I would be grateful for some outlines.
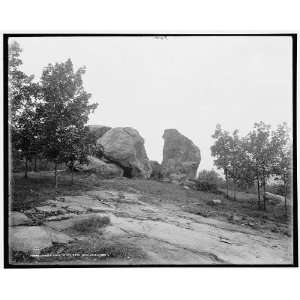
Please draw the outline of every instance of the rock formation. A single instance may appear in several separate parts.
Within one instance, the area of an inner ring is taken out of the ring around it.
[[[161,179],[161,165],[156,161],[152,161],[151,159],[150,163],[152,171],[151,174],[150,178],[156,180]]]
[[[88,156],[88,164],[75,164],[74,169],[75,171],[96,173],[97,177],[104,178],[108,178],[106,179],[117,177],[122,177],[124,172],[122,168],[114,164],[110,163],[108,163],[93,156]]]
[[[89,131],[93,133],[97,139],[98,139],[104,135],[105,133],[111,129],[111,127],[100,125],[88,125]]]
[[[150,163],[145,150],[144,143],[144,139],[140,135],[137,130],[129,127],[118,127],[110,130],[105,133],[101,138],[97,140],[97,145],[102,146],[104,151],[104,157],[111,162],[116,164],[121,167],[124,171],[124,176],[129,178],[136,177],[145,178],[149,178],[151,174],[151,168]]]
[[[192,141],[183,135],[179,133],[176,129],[166,129],[163,134],[164,144],[163,155],[162,170],[162,174],[164,178],[168,178],[172,181],[176,182],[180,182],[186,179],[191,179],[195,178],[196,174],[201,158],[200,151],[198,147],[194,145]]]

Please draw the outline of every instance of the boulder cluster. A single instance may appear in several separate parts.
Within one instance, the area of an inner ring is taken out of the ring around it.
[[[96,133],[97,137],[96,147],[101,148],[101,157],[89,156],[87,164],[76,164],[75,169],[81,172],[90,172],[101,178],[127,177],[130,178],[148,178],[176,183],[181,183],[190,179],[194,179],[201,159],[200,150],[192,141],[180,133],[175,129],[165,129],[163,136],[164,141],[163,156],[163,160],[161,164],[159,162],[149,160],[145,148],[143,138],[136,129],[129,127],[121,127],[113,128],[94,125],[89,128],[91,132]]]

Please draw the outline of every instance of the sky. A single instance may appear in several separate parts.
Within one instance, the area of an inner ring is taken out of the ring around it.
[[[75,69],[86,65],[87,72],[83,77],[85,90],[92,94],[91,103],[99,103],[98,108],[90,117],[88,124],[103,125],[114,127],[134,127],[145,140],[145,146],[149,159],[162,162],[163,142],[162,136],[165,129],[174,128],[192,140],[200,149],[202,158],[199,169],[215,169],[210,152],[210,148],[214,141],[211,137],[218,123],[225,129],[231,131],[238,129],[242,135],[247,134],[252,128],[254,123],[260,121],[276,126],[284,121],[292,126],[292,41],[290,37],[202,37],[168,37],[163,39],[152,37],[127,37],[32,37],[14,38],[20,45],[23,50],[21,57],[23,63],[22,70],[26,73],[35,75],[36,79],[40,78],[43,68],[50,63],[62,62],[71,57]]]

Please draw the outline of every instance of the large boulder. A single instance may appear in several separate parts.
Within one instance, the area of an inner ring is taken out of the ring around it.
[[[163,156],[162,169],[161,171],[164,178],[169,178],[176,183],[180,182],[186,179],[194,179],[201,159],[200,151],[198,147],[189,139],[180,133],[175,129],[165,129],[163,136],[164,141]]]
[[[151,174],[151,168],[150,163],[145,150],[144,143],[144,139],[140,135],[138,131],[132,128],[128,127],[118,127],[112,129],[108,131],[97,141],[97,145],[103,147],[104,153],[104,157],[110,161],[118,165],[123,168],[124,172],[124,176],[131,178],[134,177],[149,178]]]
[[[109,179],[110,178],[118,177],[122,177],[124,172],[122,168],[115,164],[106,162],[97,158],[93,156],[88,156],[88,163],[86,164],[82,164],[76,163],[74,167],[75,172],[76,171],[83,172],[88,172],[93,173],[97,175],[97,177],[105,178]]]
[[[89,131],[95,135],[96,139],[98,139],[104,135],[105,133],[111,129],[112,128],[108,126],[98,125],[88,125]]]

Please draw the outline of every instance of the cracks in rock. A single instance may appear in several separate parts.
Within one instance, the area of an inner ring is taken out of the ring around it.
[[[122,228],[119,228],[133,238],[138,238],[157,241],[161,243],[164,243],[171,246],[182,250],[187,251],[200,256],[205,257],[216,263],[229,264],[229,262],[224,260],[220,258],[215,254],[211,252],[206,251],[196,250],[177,244],[169,242],[165,240],[145,235],[146,234],[136,234],[138,233],[132,231],[128,231]]]

